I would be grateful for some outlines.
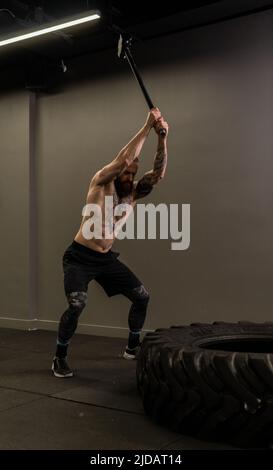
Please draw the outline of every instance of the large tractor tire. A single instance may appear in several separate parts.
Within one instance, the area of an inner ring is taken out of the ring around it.
[[[193,324],[189,326],[175,326],[168,329],[160,329],[145,335],[137,360],[137,382],[146,414],[151,416],[157,423],[165,425],[177,432],[194,436],[200,439],[227,442],[240,447],[267,448],[273,445],[273,323],[258,324],[247,322],[232,323],[216,322],[212,324]]]

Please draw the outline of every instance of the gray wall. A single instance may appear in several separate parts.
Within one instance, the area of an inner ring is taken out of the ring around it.
[[[272,313],[273,254],[272,249],[273,224],[272,215],[273,187],[272,137],[273,107],[273,55],[273,15],[270,11],[150,41],[135,47],[136,55],[155,102],[159,104],[171,127],[169,139],[169,164],[166,177],[146,202],[191,203],[191,247],[186,251],[171,251],[169,240],[141,240],[117,242],[116,250],[121,252],[120,258],[132,268],[150,290],[151,300],[146,329],[198,321],[235,320],[244,319],[258,321],[270,320]],[[146,108],[126,63],[120,63],[112,50],[70,62],[66,85],[60,94],[41,96],[38,101],[38,195],[39,285],[38,326],[57,329],[57,322],[66,305],[62,283],[61,258],[64,250],[71,242],[78,228],[90,178],[96,170],[111,160],[142,124],[146,116]],[[89,289],[89,304],[82,316],[79,331],[110,335],[126,335],[128,302],[120,296],[109,299],[95,282]],[[151,168],[157,139],[151,134],[143,152],[142,172]]]
[[[29,223],[28,217],[29,211],[29,197],[28,136],[29,125],[28,120],[28,94],[21,92],[0,94],[0,203],[1,230],[0,271],[0,284],[1,288],[0,303],[0,325],[7,323],[16,326],[18,322],[12,319],[20,319],[19,323],[27,324],[24,320],[29,320],[29,265],[28,261],[29,255],[28,245]],[[6,316],[9,320],[2,319]]]

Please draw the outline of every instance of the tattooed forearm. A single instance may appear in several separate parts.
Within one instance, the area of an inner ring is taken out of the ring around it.
[[[157,151],[154,162],[154,166],[153,171],[156,177],[157,181],[163,178],[166,169],[167,163],[167,150],[165,142],[161,143],[159,143]]]
[[[154,164],[153,169],[145,174],[139,181],[136,186],[135,191],[135,198],[138,199],[147,196],[152,190],[154,185],[156,185],[164,176],[167,164],[167,149],[166,144],[165,142],[159,143],[156,155],[154,160]]]

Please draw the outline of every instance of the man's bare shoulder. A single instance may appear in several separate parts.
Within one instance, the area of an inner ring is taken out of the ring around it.
[[[114,179],[111,181],[104,184],[99,183],[95,176],[93,177],[90,182],[89,186],[89,190],[98,190],[109,191],[113,190],[114,192],[115,188]]]
[[[113,181],[110,182],[106,184],[98,184],[94,178],[90,181],[90,182],[88,190],[88,194],[87,198],[89,199],[95,196],[96,197],[100,196],[101,198],[105,195],[110,195],[115,193],[115,186]]]

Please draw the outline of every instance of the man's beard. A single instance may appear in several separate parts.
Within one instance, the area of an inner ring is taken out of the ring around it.
[[[121,182],[119,178],[118,178],[114,181],[115,185],[116,191],[118,195],[120,198],[125,197],[131,194],[133,190],[133,182]]]

